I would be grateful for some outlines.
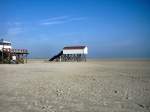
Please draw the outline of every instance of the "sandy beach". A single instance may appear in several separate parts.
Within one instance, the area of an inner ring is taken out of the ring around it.
[[[139,61],[137,60],[128,60],[124,61],[120,60],[90,60],[86,62],[48,62],[41,60],[29,60],[28,64],[1,64],[0,67],[0,112],[150,112],[150,61],[144,60]]]

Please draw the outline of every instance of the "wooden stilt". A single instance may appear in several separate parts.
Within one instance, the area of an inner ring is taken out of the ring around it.
[[[26,55],[26,64],[27,62],[27,53]]]

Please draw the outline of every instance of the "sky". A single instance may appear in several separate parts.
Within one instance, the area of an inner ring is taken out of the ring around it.
[[[47,58],[52,56],[58,53],[64,46],[77,45],[84,45],[88,46],[89,53],[87,57],[94,58],[150,58],[150,0],[0,0],[0,37],[12,42],[13,48],[24,48],[28,49],[30,53],[29,58]]]

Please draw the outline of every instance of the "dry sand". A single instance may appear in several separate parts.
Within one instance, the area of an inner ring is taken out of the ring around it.
[[[36,60],[32,61],[30,60],[29,64],[0,65],[0,112],[150,112],[150,61],[130,61],[132,60],[126,61],[99,60],[84,62],[54,62],[50,63]]]

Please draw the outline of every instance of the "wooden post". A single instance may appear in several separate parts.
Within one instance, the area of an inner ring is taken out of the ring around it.
[[[4,62],[4,45],[3,43],[2,54],[2,65]]]
[[[9,57],[9,63],[11,63],[11,52],[9,48],[8,59]]]
[[[26,55],[26,64],[27,62],[27,53]]]
[[[84,59],[86,63],[86,55],[84,53]]]

